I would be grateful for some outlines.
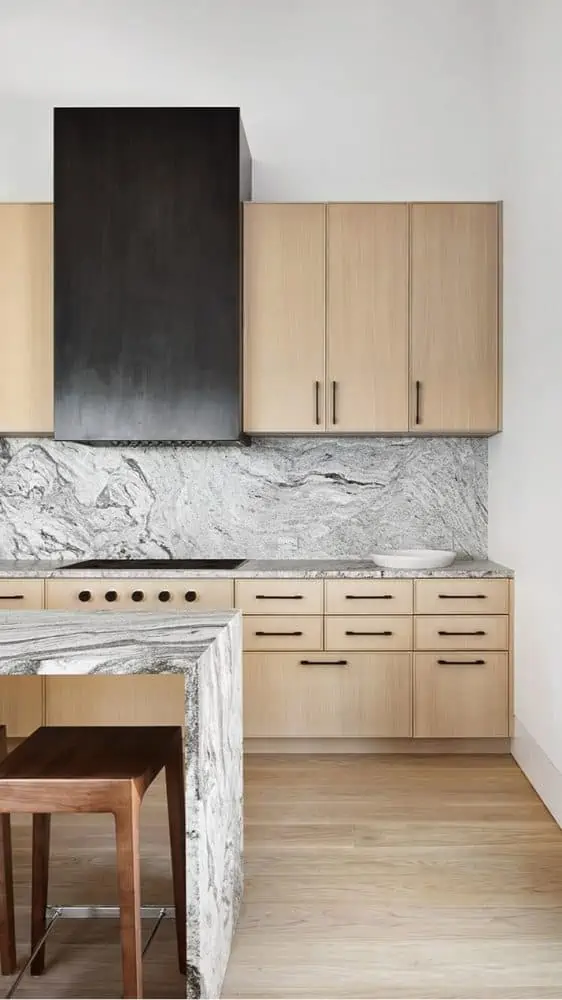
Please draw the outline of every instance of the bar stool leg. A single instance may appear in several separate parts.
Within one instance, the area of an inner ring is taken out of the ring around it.
[[[0,817],[0,970],[3,975],[9,975],[16,971],[17,963],[14,918],[13,880],[12,861],[11,830],[11,822],[9,813],[2,813]],[[0,725],[0,761],[7,757],[7,733],[5,725]]]
[[[131,781],[128,801],[115,812],[118,880],[119,892],[123,986],[125,1000],[143,997],[142,968],[142,953],[140,895],[139,812],[140,814],[140,799],[137,791]]]
[[[187,921],[186,908],[186,834],[184,776],[183,743],[180,729],[173,750],[166,766],[166,784],[170,838],[175,916],[179,969],[184,976],[187,971],[186,928]]]
[[[32,897],[31,920],[31,947],[33,951],[45,931],[48,888],[51,815],[47,813],[38,813],[33,815],[32,848]],[[44,943],[31,963],[30,970],[32,976],[40,976],[44,971],[46,946]]]
[[[10,814],[0,814],[0,966],[2,975],[9,975],[15,972],[17,967],[14,915],[13,881],[12,862],[11,831]]]

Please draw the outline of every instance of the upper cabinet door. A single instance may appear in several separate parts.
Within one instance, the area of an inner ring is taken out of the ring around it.
[[[244,329],[245,333],[244,430],[249,433],[310,433],[324,430],[325,292],[325,206],[321,204],[271,204],[247,203],[244,215]]]
[[[491,433],[499,429],[498,233],[498,205],[481,204],[414,204],[411,208],[411,394],[410,429],[422,432]]]
[[[40,434],[53,432],[53,369],[52,234],[52,204],[20,204],[0,204],[0,353],[2,360],[0,367],[0,434]]]
[[[347,204],[328,204],[327,213],[327,402],[326,411],[327,429],[336,432],[383,432],[408,430],[408,208],[406,204]]]

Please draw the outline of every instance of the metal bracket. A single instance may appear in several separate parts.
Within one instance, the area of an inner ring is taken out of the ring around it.
[[[93,905],[75,906],[67,905],[59,906],[47,905],[46,912],[47,925],[45,931],[32,952],[26,960],[9,990],[5,995],[5,1000],[10,1000],[15,996],[16,990],[34,958],[49,935],[56,922],[60,919],[96,919],[101,918],[120,919],[120,907],[115,905],[101,906]],[[171,906],[141,906],[141,919],[155,919],[155,923],[144,946],[142,954],[144,957],[158,930],[163,919],[170,919],[175,917],[175,908]]]

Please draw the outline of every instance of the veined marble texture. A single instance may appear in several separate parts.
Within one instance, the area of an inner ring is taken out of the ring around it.
[[[12,439],[0,439],[0,559],[20,559],[152,557],[281,558],[307,559],[366,558],[371,551],[399,547],[446,547],[477,559],[487,555],[487,440],[476,438],[293,438],[253,439],[251,445],[94,446],[42,439]]]
[[[219,998],[241,900],[243,879],[242,862],[242,641],[241,616],[237,611],[179,614],[80,612],[9,612],[0,615],[0,675],[184,673],[185,715],[187,912],[188,971],[186,989],[187,998]]]

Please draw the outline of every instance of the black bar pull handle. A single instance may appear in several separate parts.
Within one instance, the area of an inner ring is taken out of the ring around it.
[[[338,422],[337,413],[337,383],[334,379],[332,382],[332,422],[335,426]]]
[[[438,665],[485,665],[486,661],[482,659],[468,660],[459,660],[451,661],[443,659],[438,659]]]
[[[272,632],[259,630],[254,632],[255,635],[260,637],[269,636],[302,636],[304,632],[300,631],[278,631],[280,632],[273,631]]]
[[[486,599],[488,595],[484,594],[438,594],[439,599],[448,599],[446,600],[455,599]]]
[[[346,636],[392,636],[394,633],[391,631],[386,630],[382,631],[360,631],[346,630],[345,633]]]
[[[351,600],[384,600],[393,599],[393,594],[362,595],[347,594],[344,599]]]
[[[455,631],[439,630],[437,635],[444,636],[484,636],[487,634],[484,630],[464,631]]]
[[[16,594],[12,595],[0,595],[0,600],[23,600],[25,595],[21,594]]]
[[[315,382],[315,423],[318,427],[321,423],[320,414],[320,383],[317,379]]]
[[[256,594],[255,597],[258,600],[262,599],[265,600],[296,600],[303,599],[303,595],[299,594],[289,595],[272,595]]]
[[[421,382],[417,379],[415,384],[416,390],[416,403],[415,424],[420,426],[421,422]]]
[[[307,660],[300,660],[300,665],[326,665],[345,666],[349,664],[347,660]]]

